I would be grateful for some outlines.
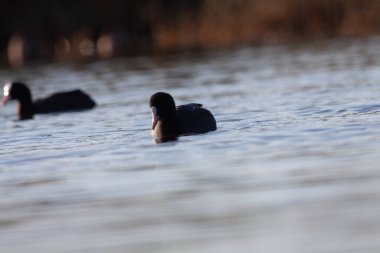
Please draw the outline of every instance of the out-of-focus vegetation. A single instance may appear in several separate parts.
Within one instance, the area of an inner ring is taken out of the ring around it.
[[[337,37],[353,37],[374,35],[380,33],[380,0],[127,0],[59,0],[55,1],[41,0],[29,1],[14,0],[0,2],[0,61],[18,67],[26,61],[35,59],[84,61],[106,57],[168,52],[192,49],[203,49],[263,43],[273,43]]]

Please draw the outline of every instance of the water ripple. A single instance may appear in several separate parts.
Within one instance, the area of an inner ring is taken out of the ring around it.
[[[379,171],[378,159],[380,151],[380,106],[378,102],[380,71],[380,49],[377,37],[363,41],[332,41],[322,47],[301,46],[297,47],[279,46],[237,49],[207,53],[195,56],[185,54],[162,59],[145,57],[130,59],[116,59],[79,66],[59,64],[37,65],[16,70],[0,70],[3,80],[23,79],[30,83],[34,95],[44,96],[52,92],[80,87],[92,95],[99,105],[95,110],[77,113],[39,115],[30,121],[16,121],[16,106],[13,102],[0,110],[1,137],[0,142],[0,248],[5,252],[190,252],[280,252],[285,248],[290,252],[378,252],[380,246],[377,236],[380,232],[378,214],[380,210]],[[156,145],[150,134],[151,118],[148,101],[151,94],[160,90],[172,93],[178,104],[193,102],[202,103],[214,113],[218,123],[218,131],[201,135],[181,136],[178,141]]]

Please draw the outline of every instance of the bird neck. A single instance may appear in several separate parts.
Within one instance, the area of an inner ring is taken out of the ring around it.
[[[30,97],[26,97],[18,100],[19,104],[18,105],[19,108],[18,109],[19,119],[21,120],[32,119],[34,114],[34,107]]]
[[[173,118],[165,118],[161,120],[161,125],[160,123],[161,131],[163,136],[176,135],[180,134],[179,133],[179,129],[177,119],[176,117],[171,117]]]
[[[156,141],[159,140],[159,142],[163,142],[167,140],[171,140],[176,138],[178,137],[180,133],[177,120],[177,118],[174,114],[174,117],[165,117],[159,120],[152,132],[152,134],[156,139]]]

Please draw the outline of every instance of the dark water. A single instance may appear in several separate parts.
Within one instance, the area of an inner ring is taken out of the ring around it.
[[[56,91],[80,87],[92,95],[99,105],[96,109],[84,112],[35,116],[34,121],[16,121],[16,104],[10,104],[0,110],[0,252],[8,252],[197,252],[380,252],[380,214],[380,38],[356,41],[334,41],[317,46],[247,48],[230,51],[217,51],[202,55],[180,55],[166,59],[144,58],[99,62],[83,66],[52,65],[38,65],[15,70],[0,70],[2,82],[17,79],[29,83],[35,97],[42,97]],[[178,104],[192,102],[202,103],[214,113],[218,123],[218,131],[202,135],[181,137],[178,141],[158,145],[154,144],[150,132],[151,117],[148,104],[149,96],[156,91],[171,92]]]

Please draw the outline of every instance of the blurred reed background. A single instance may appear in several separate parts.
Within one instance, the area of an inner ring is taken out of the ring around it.
[[[186,50],[197,50],[272,43],[310,41],[338,37],[356,37],[376,35],[380,30],[380,0],[183,0],[179,1],[175,0],[76,0],[54,1],[42,0],[28,1],[14,0],[0,2],[0,63],[2,67],[17,67],[36,60],[55,61],[91,61],[101,58],[175,52]]]

